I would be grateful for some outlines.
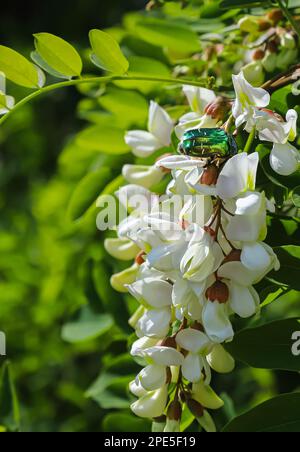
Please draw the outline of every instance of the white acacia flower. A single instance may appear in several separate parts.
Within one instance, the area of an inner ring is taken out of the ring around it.
[[[202,320],[205,331],[207,335],[212,342],[221,344],[225,342],[232,341],[234,337],[234,333],[232,325],[230,319],[230,308],[228,303],[220,303],[217,301],[212,300],[208,300],[205,304],[203,310]]]
[[[270,155],[270,164],[273,170],[280,175],[284,176],[288,176],[294,173],[299,169],[300,165],[300,154],[299,150],[289,143],[284,144],[274,144],[273,148]]]
[[[175,349],[168,347],[155,346],[151,348],[141,351],[139,355],[144,358],[149,365],[141,371],[137,377],[136,382],[137,386],[141,385],[147,391],[152,391],[163,387],[167,382],[167,368],[181,366],[183,362],[183,355]]]
[[[0,89],[0,116],[3,115],[5,115],[7,113],[14,107],[15,103],[15,98],[11,96],[7,95],[2,91]]]
[[[208,409],[214,410],[218,410],[224,406],[224,402],[215,392],[210,386],[206,384],[202,380],[193,384],[192,391],[192,398],[202,405],[204,407]]]
[[[233,75],[233,83],[236,95],[236,99],[233,108],[233,115],[236,120],[236,126],[239,127],[245,123],[246,123],[246,129],[249,133],[253,129],[254,125],[254,118],[253,118],[255,110],[259,108],[263,108],[267,107],[270,103],[270,97],[269,93],[265,90],[261,88],[256,88],[251,85],[245,78],[245,77],[242,71],[237,75]]]
[[[163,387],[155,391],[148,392],[144,395],[137,401],[132,404],[131,407],[132,411],[138,416],[144,418],[151,418],[149,419],[160,417],[164,412],[167,405],[168,397],[168,386],[164,385]]]
[[[212,237],[201,228],[194,224],[194,234],[181,261],[181,272],[184,278],[193,282],[200,282],[205,280],[218,269],[224,258],[224,256],[220,246]]]
[[[144,158],[149,156],[159,149],[170,146],[171,142],[171,136],[173,129],[173,122],[168,113],[155,102],[151,101],[149,110],[148,131],[135,130],[127,132],[125,139],[126,144],[130,146],[134,154],[139,157]]]
[[[259,134],[259,139],[262,141],[266,141],[278,144],[284,144],[290,141],[294,141],[297,135],[297,125],[298,115],[295,110],[292,109],[287,112],[286,118],[286,122],[277,117],[272,111],[264,110],[256,110],[254,115],[255,127]]]
[[[154,166],[132,165],[124,165],[122,172],[123,176],[128,183],[136,185],[139,185],[148,189],[160,183],[164,177],[164,173],[161,169]]]
[[[164,307],[171,306],[172,302],[172,296],[173,286],[169,283],[159,278],[146,278],[137,281],[128,287],[129,292],[133,296],[142,304],[147,308],[160,308]]]
[[[226,235],[228,239],[234,242],[254,242],[263,241],[266,237],[267,233],[266,214],[266,199],[264,193],[254,192],[246,192],[236,200],[235,216],[231,217],[226,228]]]
[[[153,338],[164,339],[167,335],[169,331],[170,327],[171,319],[171,307],[165,307],[158,309],[153,309],[147,310],[137,323],[136,330],[138,337],[148,336]]]
[[[246,191],[250,191],[255,189],[257,172],[259,160],[259,156],[257,152],[250,155],[242,153],[231,158],[225,165],[218,178],[216,189],[219,197],[224,200],[237,197],[240,194]]]
[[[214,92],[208,89],[204,88],[200,88],[189,86],[184,86],[183,91],[188,100],[192,112],[186,114],[180,118],[179,124],[175,127],[175,131],[178,138],[181,139],[184,133],[188,130],[195,128],[212,128],[216,127],[218,121],[205,113],[205,110],[207,106],[216,100],[216,96]]]
[[[202,376],[203,369],[207,370],[207,362],[205,357],[211,350],[211,342],[207,336],[203,333],[191,328],[189,328],[179,332],[176,337],[176,341],[179,346],[185,351],[189,352],[185,358],[182,367],[182,372],[184,377],[189,381],[193,383],[197,383],[202,379],[203,375]]]

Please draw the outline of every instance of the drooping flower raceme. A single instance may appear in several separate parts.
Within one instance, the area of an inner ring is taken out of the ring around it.
[[[128,260],[135,258],[133,266],[112,278],[113,287],[134,297],[139,306],[129,323],[135,330],[137,338],[130,352],[144,367],[130,386],[131,393],[138,398],[131,406],[136,415],[153,419],[157,429],[161,431],[179,431],[183,405],[187,407],[205,430],[212,432],[217,430],[208,411],[218,409],[224,404],[211,387],[212,372],[229,373],[235,368],[235,361],[224,348],[224,344],[233,340],[235,336],[234,316],[246,319],[260,314],[260,299],[255,287],[271,270],[279,270],[280,264],[274,251],[264,242],[267,234],[267,210],[271,205],[264,192],[259,192],[256,187],[259,154],[242,152],[223,158],[204,159],[172,154],[170,146],[170,154],[162,157],[152,166],[125,165],[123,175],[129,184],[118,191],[118,198],[129,214],[118,226],[116,239],[108,239],[105,245],[108,252],[119,259]],[[271,162],[273,168],[282,174],[293,172],[299,162],[299,153],[289,142],[295,140],[297,118],[294,111],[288,111],[286,121],[266,109],[270,102],[270,95],[262,88],[253,88],[240,73],[233,78],[237,97],[233,107],[233,114],[238,128],[244,125],[249,134],[255,130],[259,139],[273,143]],[[168,114],[155,103],[150,104],[149,132],[128,132],[126,140],[132,147],[135,154],[144,157],[159,149],[169,145],[173,126]],[[216,127],[220,118],[213,118],[208,112],[215,111],[217,98],[212,91],[185,87],[183,91],[193,112],[181,118],[175,130],[179,138],[189,128]],[[172,175],[163,198],[151,192],[152,187]],[[146,204],[137,202],[140,196],[145,196]]]

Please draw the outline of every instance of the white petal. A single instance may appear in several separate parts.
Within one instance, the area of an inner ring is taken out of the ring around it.
[[[215,371],[219,373],[224,374],[230,373],[234,370],[235,366],[235,361],[231,355],[226,351],[222,345],[218,344],[216,345],[215,345],[212,351],[206,358],[211,368]]]
[[[142,335],[152,337],[162,338],[166,337],[169,331],[171,319],[171,312],[169,308],[163,308],[165,309],[150,310],[145,313],[138,323],[138,329]]]
[[[148,129],[151,134],[161,143],[161,147],[165,146],[169,146],[171,142],[171,136],[173,128],[173,122],[167,112],[156,103],[152,101],[150,105]]]
[[[132,153],[138,157],[145,158],[153,154],[157,150],[163,147],[163,145],[154,135],[150,133],[145,131],[136,130],[128,132],[125,136],[125,140],[126,144],[132,148]]]
[[[203,312],[203,323],[206,333],[212,341],[217,343],[221,343],[232,340],[234,336],[234,332],[231,324],[227,310],[227,305],[216,302],[212,302],[208,301],[204,307]]]
[[[270,162],[271,166],[275,172],[283,176],[287,176],[292,174],[298,170],[300,163],[300,153],[295,147],[288,143],[289,144],[275,144],[272,151],[270,155]]]
[[[259,212],[262,208],[262,204],[265,200],[264,196],[260,193],[251,192],[247,192],[237,200],[236,205],[236,209],[235,214],[238,215],[255,215],[259,213]]]
[[[194,384],[193,387],[192,395],[193,399],[200,403],[203,407],[210,409],[215,410],[222,408],[224,406],[224,402],[217,395],[210,386],[205,384],[202,380],[201,382]]]
[[[147,392],[142,386],[140,382],[135,380],[131,382],[129,386],[130,392],[137,397],[142,397],[146,395],[147,393]]]
[[[122,172],[124,178],[131,184],[135,184],[140,185],[146,188],[150,188],[159,183],[164,177],[164,173],[160,169],[153,166],[124,165]]]
[[[242,318],[248,318],[254,315],[257,311],[258,307],[255,299],[249,289],[245,287],[235,284],[231,284],[230,291],[230,306],[233,311]]]
[[[176,341],[179,346],[183,349],[190,352],[197,353],[202,353],[206,354],[209,350],[211,344],[209,339],[204,333],[194,329],[189,328],[179,332],[176,337]]]
[[[116,259],[125,260],[125,261],[134,259],[140,251],[138,247],[130,240],[124,239],[105,239],[104,246],[107,252]]]
[[[243,266],[242,262],[228,262],[220,267],[218,271],[218,277],[231,280],[238,284],[248,287],[252,285],[257,279],[261,272],[257,271],[252,271]]]
[[[144,355],[154,363],[159,365],[163,365],[168,367],[175,366],[180,366],[184,360],[183,356],[180,352],[173,348],[168,347],[156,346],[157,347],[152,347],[148,349],[144,350]]]
[[[236,241],[247,242],[251,241],[254,242],[265,239],[266,233],[266,215],[264,214],[262,215],[255,215],[251,216],[245,215],[238,215],[232,218],[226,229],[226,234],[228,239],[232,241]]]
[[[248,243],[243,246],[241,257],[241,261],[244,266],[250,270],[259,270],[264,271],[269,268],[272,262],[271,257],[267,251],[262,244],[258,243]]]
[[[167,282],[160,279],[151,278],[147,278],[138,281],[128,287],[129,292],[141,303],[145,303],[149,306],[156,308],[161,308],[172,305],[172,292],[173,288],[172,285]]]
[[[224,200],[235,197],[240,193],[245,190],[247,186],[249,165],[248,162],[248,157],[246,153],[242,153],[235,156],[230,159],[226,164],[221,172],[218,179],[217,186],[217,191],[219,196]]]
[[[182,373],[183,375],[189,382],[196,383],[200,381],[202,376],[203,364],[202,358],[198,355],[197,354],[189,353],[185,359],[182,366]]]
[[[159,417],[163,414],[167,404],[168,396],[168,387],[164,385],[164,387],[156,391],[148,393],[136,402],[131,405],[132,412],[138,416],[144,418],[154,418]]]
[[[155,339],[147,337],[143,337],[134,342],[133,346],[132,344],[131,352],[130,352],[132,356],[143,356],[144,354],[144,350],[155,346],[157,343],[158,342],[157,339]]]
[[[159,365],[149,365],[141,371],[137,377],[137,385],[139,382],[146,391],[153,391],[163,387],[166,383],[167,377],[166,367]]]

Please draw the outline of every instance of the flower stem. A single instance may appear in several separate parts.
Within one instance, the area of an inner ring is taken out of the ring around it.
[[[244,150],[247,154],[249,154],[251,150],[253,142],[255,138],[256,133],[256,129],[254,127],[250,134],[246,143]]]
[[[286,18],[291,24],[298,36],[300,39],[300,27],[290,11],[285,0],[277,0],[278,5],[282,11]]]
[[[32,93],[17,103],[12,110],[11,110],[0,119],[0,125],[2,125],[13,113],[21,108],[28,103],[37,98],[43,95],[58,89],[85,84],[99,83],[100,84],[107,84],[111,83],[115,81],[140,81],[173,84],[187,85],[199,87],[204,87],[206,86],[205,82],[195,81],[180,79],[159,77],[143,76],[104,76],[100,77],[95,77],[81,78],[58,83],[53,84],[40,89]]]

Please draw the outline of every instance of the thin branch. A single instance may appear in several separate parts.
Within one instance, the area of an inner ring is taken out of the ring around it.
[[[43,95],[53,91],[67,87],[75,86],[85,84],[96,83],[103,84],[107,84],[111,83],[115,81],[147,81],[161,83],[171,84],[188,85],[198,87],[206,87],[206,84],[204,82],[200,82],[188,80],[171,78],[144,76],[104,76],[102,77],[92,77],[76,79],[68,81],[52,84],[38,90],[32,93],[17,103],[14,108],[4,115],[0,120],[0,125],[2,125],[13,113],[21,108],[28,103],[37,98]]]

